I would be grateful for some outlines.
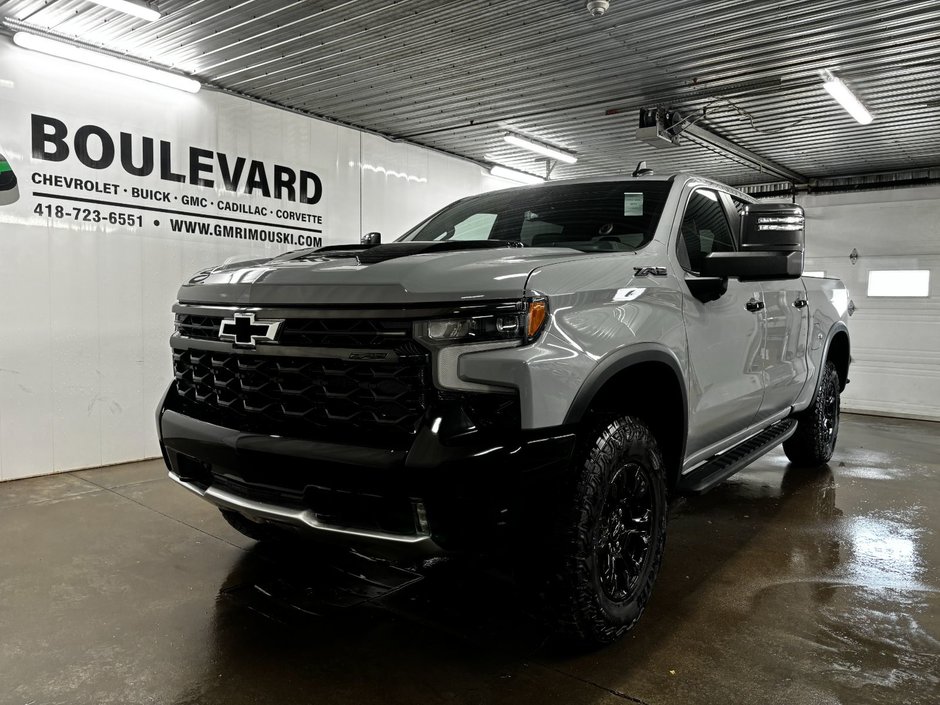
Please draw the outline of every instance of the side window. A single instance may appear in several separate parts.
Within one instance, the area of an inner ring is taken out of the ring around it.
[[[683,267],[694,272],[700,271],[703,258],[713,252],[727,252],[735,250],[731,228],[717,194],[707,190],[697,190],[691,195],[681,224],[678,251]]]

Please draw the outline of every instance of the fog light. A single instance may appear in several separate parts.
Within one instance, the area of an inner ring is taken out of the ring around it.
[[[419,501],[414,503],[414,508],[417,532],[422,535],[430,535],[430,528],[425,507],[423,503]]]

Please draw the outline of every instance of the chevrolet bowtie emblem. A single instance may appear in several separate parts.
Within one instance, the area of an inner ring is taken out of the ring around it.
[[[259,342],[275,342],[280,327],[283,322],[279,320],[269,321],[256,321],[254,313],[236,313],[232,318],[224,319],[221,324],[219,331],[219,339],[225,341],[232,342],[237,345],[253,347]]]

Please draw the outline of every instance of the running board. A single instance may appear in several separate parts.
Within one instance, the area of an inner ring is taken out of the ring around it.
[[[796,419],[788,418],[773,424],[757,434],[708,461],[680,479],[677,491],[683,494],[699,494],[709,490],[789,438],[796,430],[797,423]]]

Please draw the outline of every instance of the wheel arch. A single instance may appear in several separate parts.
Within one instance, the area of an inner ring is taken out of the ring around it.
[[[678,481],[684,459],[688,429],[688,394],[681,365],[674,352],[663,346],[651,343],[632,346],[601,361],[583,383],[565,418],[565,424],[579,424],[593,413],[614,412],[637,416],[648,424],[660,447],[667,470],[668,487],[672,488]]]
[[[851,359],[850,354],[850,343],[847,328],[844,323],[840,322],[833,326],[823,359],[824,361],[832,361],[835,366],[840,379],[840,391],[844,390],[848,380],[848,370]]]

